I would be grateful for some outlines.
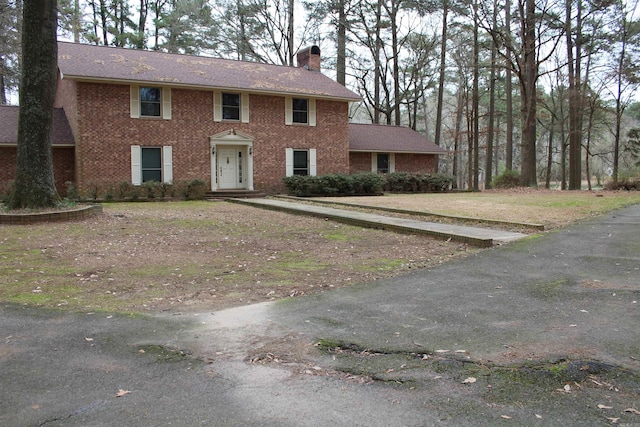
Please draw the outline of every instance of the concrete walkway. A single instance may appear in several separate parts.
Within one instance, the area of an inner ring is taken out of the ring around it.
[[[258,207],[325,218],[344,223],[372,228],[382,229],[415,234],[422,234],[467,243],[475,246],[488,247],[497,244],[514,241],[524,238],[526,234],[501,230],[471,227],[401,218],[387,216],[351,210],[346,210],[308,204],[261,198],[262,199],[229,199],[230,202],[245,204]]]

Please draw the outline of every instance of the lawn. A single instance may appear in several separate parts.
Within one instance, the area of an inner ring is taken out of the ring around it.
[[[462,244],[418,236],[355,227],[323,220],[222,202],[176,202],[105,204],[103,215],[85,221],[24,226],[0,226],[0,301],[85,311],[145,312],[218,310],[223,308],[320,292],[364,282],[400,275],[413,269],[431,267],[478,250]],[[640,195],[633,193],[608,193],[528,191],[409,195],[356,198],[340,198],[341,202],[353,202],[458,215],[540,223],[556,227],[640,201]]]

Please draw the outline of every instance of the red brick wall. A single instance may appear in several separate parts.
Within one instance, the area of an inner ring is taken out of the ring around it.
[[[395,153],[395,172],[402,172],[421,173],[426,174],[435,172],[435,155],[429,154]],[[354,152],[350,154],[350,173],[363,172],[371,172],[371,153]]]
[[[146,118],[130,119],[130,90],[128,85],[104,84],[78,82],[77,87],[78,106],[76,140],[77,151],[76,172],[78,186],[85,190],[91,183],[103,188],[124,181],[131,182],[130,145],[154,146],[173,145],[173,181],[202,179],[209,184],[211,180],[210,149],[209,137],[233,128],[253,137],[254,189],[272,193],[284,190],[282,179],[285,175],[285,148],[315,148],[317,152],[317,174],[347,173],[349,169],[348,144],[348,106],[346,102],[316,100],[317,126],[285,126],[285,97],[250,94],[250,123],[213,122],[213,97],[211,91],[172,88],[172,120]],[[73,102],[71,98],[63,96],[65,92],[59,90],[59,103]]]
[[[58,192],[62,197],[66,196],[66,187],[65,182],[69,181],[74,182],[74,147],[54,147],[52,152],[53,158],[55,184]],[[15,180],[17,149],[14,145],[14,147],[0,147],[0,165],[3,165],[0,169],[0,191],[4,191],[10,181]]]
[[[349,154],[350,164],[350,173],[367,172],[372,172],[372,166],[371,153],[367,152],[366,153],[360,152],[353,152]]]
[[[407,154],[395,153],[395,170],[399,172],[428,173],[435,173],[435,156],[430,154]]]

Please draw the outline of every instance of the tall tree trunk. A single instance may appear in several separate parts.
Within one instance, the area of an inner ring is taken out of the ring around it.
[[[295,0],[288,0],[288,12],[287,35],[287,42],[288,64],[286,65],[293,66],[294,64],[294,55],[295,51],[294,38],[294,12]]]
[[[474,42],[473,55],[473,92],[472,96],[473,135],[473,160],[471,169],[473,170],[473,177],[472,184],[474,190],[479,190],[479,104],[479,37],[478,6],[478,0],[475,0],[473,4],[474,22],[474,31],[473,38]]]
[[[552,169],[553,159],[553,142],[555,122],[555,118],[554,114],[551,114],[551,121],[549,130],[548,141],[547,162],[546,169],[546,173],[545,188],[550,190],[550,185]],[[553,90],[551,95],[553,97]]]
[[[346,8],[346,0],[338,0],[338,17],[337,40],[337,56],[336,69],[337,75],[336,79],[339,84],[346,85],[346,38],[347,20],[345,8]]]
[[[57,77],[57,0],[29,0],[24,3],[23,16],[21,85],[19,96],[20,105],[18,126],[17,163],[13,192],[9,204],[11,209],[28,208],[38,208],[54,206],[59,199],[56,191],[53,171],[52,144],[53,109]]]
[[[380,54],[382,47],[381,33],[382,17],[381,19],[382,11],[382,4],[383,0],[377,0],[376,5],[376,18],[374,60],[374,116],[373,120],[374,124],[380,124],[380,97],[381,75],[381,67]]]
[[[497,56],[495,44],[492,44],[491,50],[490,75],[490,92],[488,120],[489,119],[487,137],[486,159],[485,172],[485,189],[491,189],[492,173],[493,149],[494,134],[495,102],[496,78],[496,56]],[[492,23],[494,30],[497,25],[497,8],[498,10],[497,0],[494,0],[493,7],[493,16]]]
[[[577,10],[575,34],[572,32],[571,0],[566,0],[566,30],[569,83],[569,184],[569,190],[580,190],[582,178],[581,169],[582,110],[581,81],[581,33],[582,29],[581,20],[581,0],[577,0]]]
[[[442,125],[443,105],[444,89],[446,66],[447,29],[447,25],[448,5],[447,0],[444,0],[442,13],[443,13],[441,41],[440,63],[439,76],[438,91],[437,108],[435,128],[435,139],[434,141],[437,146],[441,145],[441,133]],[[438,161],[438,155],[435,158],[435,172],[437,173],[439,168]]]
[[[512,84],[512,73],[510,61],[507,60],[506,68],[505,83],[506,132],[505,153],[505,166],[507,170],[513,170],[513,105],[512,101],[513,97]],[[505,30],[506,34],[511,34],[511,5],[510,0],[505,0]],[[511,57],[512,53],[509,46],[508,48],[508,56]]]
[[[536,23],[535,0],[524,0],[523,35],[523,61],[524,67],[522,71],[521,90],[522,133],[521,150],[521,178],[523,186],[537,187],[536,163],[536,138],[537,100],[536,87],[538,75],[538,67],[536,55]]]

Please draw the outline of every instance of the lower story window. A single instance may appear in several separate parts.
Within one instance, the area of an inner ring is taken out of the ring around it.
[[[389,173],[390,169],[389,168],[389,154],[387,153],[378,153],[377,156],[377,172],[380,173]]]
[[[153,181],[162,182],[162,156],[161,147],[142,147],[141,152],[142,181],[143,182]]]
[[[134,185],[139,185],[145,182],[156,181],[170,184],[173,180],[172,151],[172,146],[143,147],[138,145],[133,145],[131,148],[131,180]]]
[[[286,176],[299,175],[303,175],[316,176],[316,149],[300,149],[286,148]]]
[[[293,175],[309,175],[309,171],[308,150],[293,150]]]

